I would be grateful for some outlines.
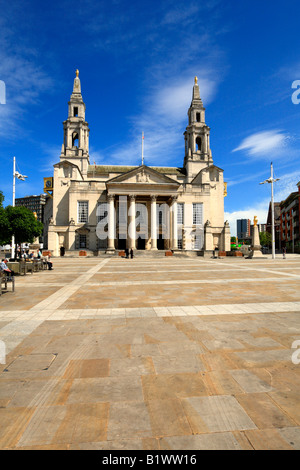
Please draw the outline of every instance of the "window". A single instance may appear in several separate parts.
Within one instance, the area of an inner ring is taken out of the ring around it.
[[[177,206],[177,221],[178,225],[183,225],[184,221],[184,204],[182,203],[178,203]]]
[[[177,241],[177,245],[178,249],[183,249],[183,243],[182,238],[179,237]]]
[[[88,201],[78,201],[78,223],[87,223],[88,221]]]
[[[101,222],[106,218],[107,218],[108,214],[108,205],[105,201],[104,203],[99,203],[98,206],[96,215],[97,217],[97,224]]]
[[[201,151],[201,146],[202,144],[201,137],[197,137],[196,140],[197,151]]]
[[[78,133],[76,132],[74,132],[72,136],[72,146],[74,147],[78,147],[79,139]]]
[[[197,112],[196,115],[196,121],[199,122],[200,122],[200,117],[201,117],[199,112]]]
[[[191,245],[192,250],[198,250],[198,251],[203,249],[204,241],[204,231],[202,230],[198,230],[193,236],[191,242],[192,240],[192,247]]]
[[[87,246],[87,236],[82,234],[79,234],[79,246],[80,250],[82,248],[86,248]]]
[[[193,203],[193,224],[196,225],[202,225],[203,223],[203,204],[201,203]]]
[[[74,107],[74,117],[78,117],[78,107]]]

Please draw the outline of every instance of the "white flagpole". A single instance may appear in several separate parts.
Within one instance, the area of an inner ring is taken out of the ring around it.
[[[15,155],[13,158],[13,207],[15,207],[15,180],[16,166]],[[12,259],[15,258],[15,237],[16,236],[12,235],[12,240],[11,242],[12,246],[11,253],[11,257]]]
[[[142,165],[144,165],[144,132],[142,132]]]
[[[279,181],[279,178],[274,179],[273,174],[273,165],[271,161],[271,175],[268,179],[261,183],[259,184],[271,183],[271,203],[272,229],[272,259],[275,259],[275,233],[274,214],[274,200],[273,183]]]

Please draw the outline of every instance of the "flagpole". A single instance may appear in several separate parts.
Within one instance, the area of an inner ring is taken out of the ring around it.
[[[13,207],[15,207],[15,185],[16,167],[16,160],[14,155],[13,160]],[[14,259],[15,257],[15,237],[13,233],[12,237],[12,241],[11,242],[12,246],[11,253],[11,258]]]
[[[144,143],[144,132],[142,132],[142,165],[144,165],[144,147],[143,149]]]

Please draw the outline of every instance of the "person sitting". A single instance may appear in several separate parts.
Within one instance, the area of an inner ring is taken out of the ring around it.
[[[5,275],[10,276],[14,276],[14,272],[7,267],[7,264],[8,260],[6,259],[2,259],[1,263],[0,264],[0,272],[4,272]]]
[[[49,270],[53,270],[53,264],[50,259],[50,254],[42,257],[43,261],[45,261],[47,263],[48,269]]]

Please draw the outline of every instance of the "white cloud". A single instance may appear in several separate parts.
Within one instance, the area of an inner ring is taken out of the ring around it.
[[[183,162],[184,152],[184,142],[183,133],[188,123],[187,116],[187,112],[192,100],[192,93],[194,82],[194,74],[191,72],[188,77],[184,76],[175,83],[163,82],[157,83],[156,87],[151,89],[143,104],[143,111],[132,119],[132,133],[133,137],[124,145],[113,149],[109,159],[112,163],[121,164],[127,163],[133,165],[141,163],[141,141],[142,131],[145,135],[144,150],[145,164],[154,165],[174,165],[174,155],[180,155],[180,161]],[[218,84],[212,71],[207,71],[198,76],[198,81],[202,100],[205,105],[213,100],[215,96]]]
[[[253,134],[243,140],[240,145],[233,150],[233,152],[244,150],[252,157],[266,157],[269,159],[273,159],[277,156],[281,154],[282,150],[286,148],[288,144],[289,136],[285,134],[279,130],[274,130],[270,131],[265,131]]]
[[[233,212],[224,212],[224,219],[229,221],[230,226],[231,236],[236,236],[237,232],[237,219],[250,219],[252,225],[253,224],[254,216],[257,216],[258,222],[260,224],[266,223],[268,212],[269,202],[267,200],[259,204],[255,207],[249,207],[244,210],[235,211]]]
[[[190,76],[183,79],[175,84],[167,84],[156,91],[150,99],[152,103],[152,113],[156,115],[172,121],[174,120],[179,122],[186,119],[186,114],[192,99],[193,77],[191,73]],[[200,76],[199,81],[200,94],[203,101],[207,104],[213,99],[216,91],[216,82],[212,79]]]

